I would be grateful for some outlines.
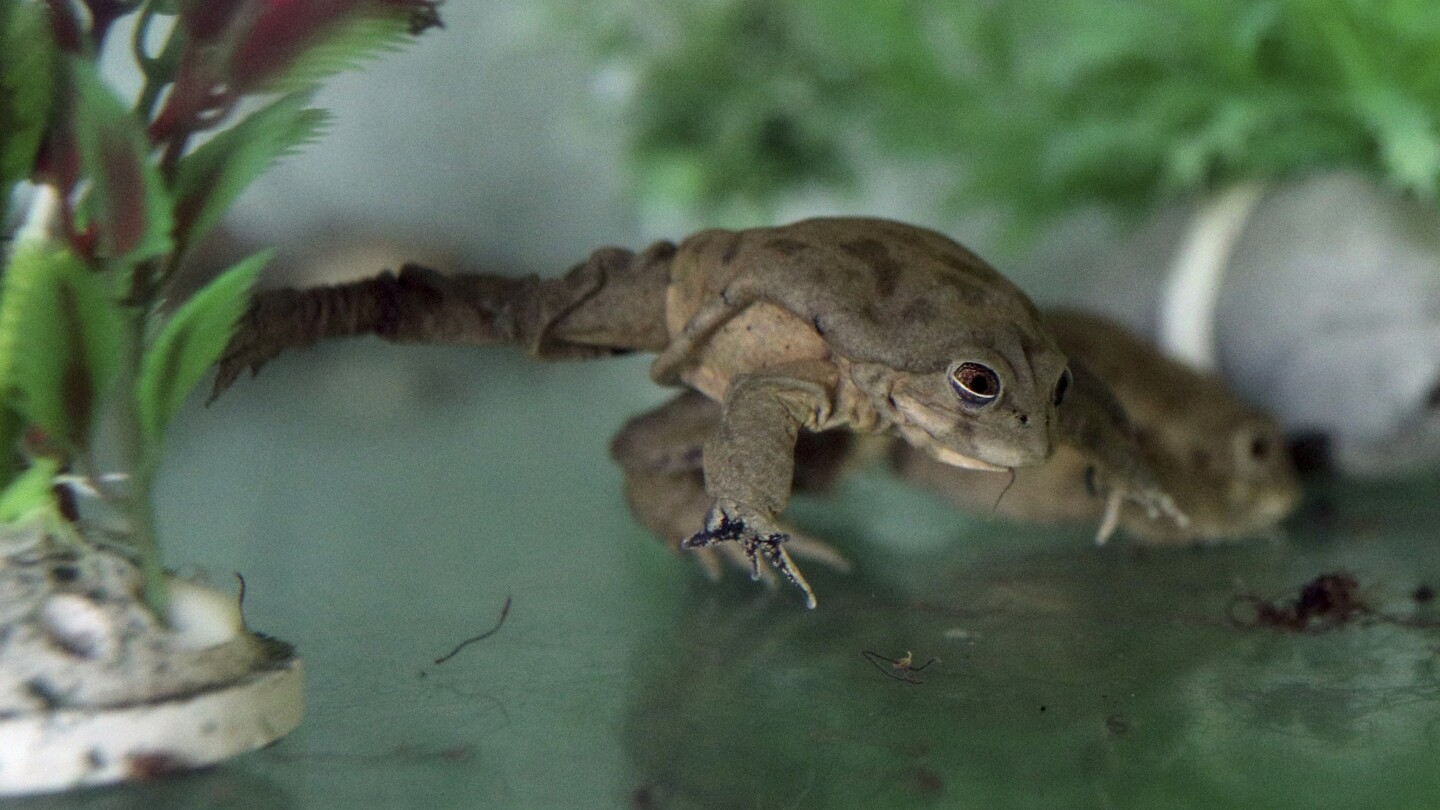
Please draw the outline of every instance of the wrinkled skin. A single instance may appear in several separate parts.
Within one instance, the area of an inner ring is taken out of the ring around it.
[[[351,284],[304,290],[275,290],[258,294],[221,361],[215,390],[224,390],[246,367],[255,370],[286,348],[307,346],[321,338],[373,334],[398,342],[521,345],[542,359],[586,358],[636,351],[657,352],[650,374],[660,384],[686,387],[719,405],[719,422],[704,441],[700,460],[708,506],[704,524],[681,543],[686,548],[737,547],[756,577],[761,557],[814,601],[813,593],[786,550],[791,535],[779,525],[791,493],[797,437],[803,432],[847,431],[892,435],[945,465],[984,470],[1031,467],[1047,460],[1063,439],[1088,450],[1120,493],[1146,509],[1184,522],[1145,466],[1124,416],[1103,384],[1067,360],[1022,292],[974,254],[936,232],[887,220],[829,217],[745,231],[706,230],[676,245],[663,241],[640,253],[603,248],[559,279],[510,278],[481,274],[448,275],[414,266]]]

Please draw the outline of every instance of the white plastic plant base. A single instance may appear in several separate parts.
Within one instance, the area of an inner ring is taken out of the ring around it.
[[[0,795],[38,793],[152,777],[202,767],[269,744],[295,729],[303,714],[303,666],[288,644],[266,640],[271,657],[234,683],[158,701],[103,708],[59,708],[0,717]]]

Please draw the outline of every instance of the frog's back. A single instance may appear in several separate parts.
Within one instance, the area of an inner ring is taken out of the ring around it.
[[[694,317],[718,300],[765,302],[793,316],[795,329],[807,328],[831,350],[857,361],[883,364],[896,369],[925,373],[941,369],[964,350],[999,332],[1039,331],[1037,310],[1019,289],[972,252],[935,231],[887,220],[862,218],[816,218],[778,227],[738,231],[710,230],[696,235],[682,243],[672,266],[672,282],[667,304],[667,326],[672,337],[681,334]]]

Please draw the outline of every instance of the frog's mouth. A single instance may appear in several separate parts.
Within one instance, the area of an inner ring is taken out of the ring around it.
[[[968,469],[995,472],[1006,471],[1009,467],[997,465],[962,453],[950,447],[942,436],[951,432],[953,416],[948,417],[937,412],[912,397],[893,391],[890,398],[899,419],[895,421],[899,431],[909,444],[923,450],[933,458],[948,465]]]
[[[953,466],[969,469],[997,472],[1010,470],[1010,468],[993,464],[973,457],[962,454],[943,446],[936,444],[932,444],[924,447],[927,453],[940,462]]]

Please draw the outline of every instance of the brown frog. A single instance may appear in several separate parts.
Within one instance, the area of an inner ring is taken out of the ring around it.
[[[874,456],[887,457],[899,476],[968,510],[1031,523],[1091,522],[1101,524],[1097,540],[1107,539],[1116,528],[1145,543],[1210,542],[1269,534],[1298,505],[1300,489],[1277,423],[1264,412],[1240,402],[1219,379],[1174,362],[1119,325],[1095,315],[1062,310],[1044,312],[1044,322],[1072,361],[1084,363],[1111,387],[1134,424],[1140,449],[1163,489],[1172,495],[1188,523],[1147,514],[1109,487],[1088,452],[1063,438],[1052,456],[1042,464],[996,473],[947,465],[901,440],[878,437],[889,449],[841,432],[802,434],[796,446],[794,490],[824,492],[844,470]],[[683,538],[701,525],[708,506],[700,460],[703,443],[719,425],[720,407],[702,396],[689,391],[626,424],[612,442],[612,455],[625,471],[626,495],[635,517],[661,537]],[[795,535],[791,550],[841,568],[846,563],[812,538]],[[720,570],[714,554],[701,558],[712,575]]]
[[[1048,459],[1062,438],[1088,450],[1124,494],[1148,509],[1184,520],[1144,466],[1123,415],[1102,383],[1064,357],[1025,294],[973,253],[935,231],[879,219],[822,217],[775,228],[703,231],[677,245],[662,241],[641,252],[602,248],[559,279],[513,278],[482,274],[447,275],[413,265],[348,285],[258,293],[220,362],[215,391],[223,390],[247,367],[254,371],[285,348],[306,346],[321,338],[373,334],[398,342],[473,344],[517,343],[542,359],[593,357],[636,351],[657,352],[650,376],[660,384],[686,387],[719,405],[718,423],[705,440],[700,459],[708,505],[704,524],[681,544],[689,549],[734,543],[758,577],[760,556],[803,591],[812,608],[815,596],[785,548],[790,535],[778,525],[791,491],[797,438],[801,432],[847,431],[894,435],[944,464],[989,471],[1034,466]]]
[[[1268,414],[1239,400],[1216,375],[1197,372],[1160,354],[1154,347],[1110,320],[1077,311],[1046,311],[1043,322],[1069,357],[1085,364],[1111,388],[1134,425],[1140,449],[1159,483],[1189,520],[1184,524],[1156,518],[1124,502],[1122,494],[1109,487],[1085,449],[1063,440],[1045,464],[1016,470],[1012,475],[959,470],[940,464],[897,443],[891,446],[891,460],[901,476],[968,509],[991,511],[1011,519],[1043,523],[1101,521],[1097,539],[1103,542],[1118,527],[1138,541],[1154,543],[1209,542],[1268,534],[1298,506],[1300,491],[1297,474],[1285,450],[1281,428]]]

